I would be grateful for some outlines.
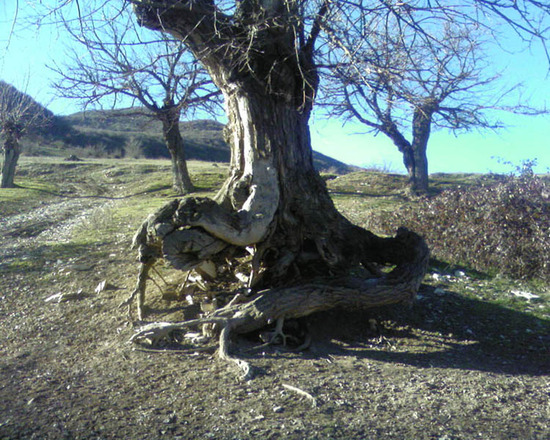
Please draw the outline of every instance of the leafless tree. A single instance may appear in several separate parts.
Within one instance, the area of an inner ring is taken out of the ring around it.
[[[49,125],[53,118],[53,114],[39,104],[32,98],[28,95],[18,90],[13,86],[3,81],[0,81],[0,133],[3,138],[3,158],[0,187],[3,188],[12,188],[15,186],[14,181],[17,164],[21,153],[21,146],[19,142],[24,135],[36,129],[43,128]]]
[[[488,73],[490,65],[484,54],[486,43],[484,33],[469,26],[464,27],[459,23],[441,22],[437,28],[433,25],[431,30],[437,38],[418,38],[415,30],[401,26],[394,16],[381,23],[371,23],[369,38],[360,38],[358,33],[344,33],[345,47],[353,47],[352,58],[345,56],[337,60],[328,71],[323,102],[330,110],[329,115],[358,121],[368,127],[368,131],[375,134],[382,133],[391,139],[394,144],[403,155],[403,161],[409,175],[411,190],[417,194],[426,194],[428,190],[428,168],[427,147],[432,128],[444,128],[456,131],[475,129],[497,129],[504,125],[497,119],[493,119],[495,110],[506,110],[524,114],[543,113],[524,104],[512,107],[504,105],[505,97],[518,90],[518,85],[495,93],[496,81],[500,75]]]
[[[180,38],[207,70],[224,97],[232,156],[230,176],[214,199],[194,198],[171,202],[145,221],[135,237],[142,265],[134,295],[142,307],[149,271],[156,259],[163,258],[180,270],[190,270],[208,261],[221,264],[245,253],[251,254],[250,277],[246,284],[250,296],[242,295],[230,305],[213,312],[203,320],[170,324],[152,324],[132,339],[158,341],[176,331],[205,323],[213,323],[220,331],[220,357],[234,361],[246,373],[250,373],[246,363],[229,355],[227,349],[231,334],[253,331],[269,324],[335,307],[370,307],[413,299],[426,271],[428,251],[422,237],[401,228],[393,238],[381,238],[351,223],[336,210],[323,181],[313,169],[309,122],[319,85],[319,65],[327,62],[327,57],[352,59],[353,48],[346,45],[345,33],[356,32],[369,39],[371,23],[392,18],[422,39],[433,40],[430,28],[435,23],[449,21],[456,24],[485,26],[489,30],[500,22],[517,32],[520,37],[544,39],[544,21],[550,17],[550,4],[536,0],[461,0],[450,3],[446,0],[415,0],[407,2],[388,0],[333,1],[329,0],[131,0],[140,25]],[[377,265],[394,265],[390,272],[380,271]]]
[[[139,114],[161,121],[164,141],[171,157],[173,176],[173,188],[181,194],[191,193],[194,189],[187,167],[184,142],[180,131],[179,122],[183,115],[189,116],[200,110],[212,114],[219,109],[219,95],[203,68],[189,53],[181,42],[162,34],[153,33],[145,29],[139,29],[128,10],[119,11],[116,20],[112,20],[105,9],[94,13],[81,9],[81,13],[87,12],[86,20],[71,20],[63,17],[62,21],[72,41],[63,65],[53,67],[61,79],[54,85],[61,96],[79,101],[86,107],[98,105],[114,107],[124,102],[140,106],[122,114],[128,116]]]

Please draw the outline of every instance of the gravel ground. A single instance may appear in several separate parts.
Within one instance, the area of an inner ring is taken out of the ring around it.
[[[241,382],[230,367],[209,353],[155,353],[139,351],[127,342],[135,330],[125,310],[118,307],[133,286],[136,273],[135,255],[129,251],[130,235],[111,237],[98,245],[71,245],[71,231],[108,203],[103,199],[67,199],[0,220],[0,331],[0,439],[273,439],[278,438],[301,439],[546,439],[550,438],[550,323],[476,298],[487,287],[466,277],[428,277],[413,308],[402,306],[360,313],[330,312],[307,319],[313,341],[309,350],[297,353],[274,347],[249,352],[252,342],[240,338],[233,343],[233,352],[247,359],[259,373],[253,381]],[[180,320],[185,310],[181,304],[164,302],[158,293],[151,293],[152,320]],[[59,293],[75,294],[69,302],[45,301]],[[117,288],[96,293],[96,285],[105,280]],[[466,285],[475,293],[467,298],[461,293]]]

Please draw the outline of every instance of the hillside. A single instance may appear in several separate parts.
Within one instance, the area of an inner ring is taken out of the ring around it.
[[[55,116],[52,112],[32,98],[31,96],[19,90],[12,85],[0,79],[0,130],[3,124],[10,122],[18,124],[24,128],[22,132],[26,135],[31,136],[42,136],[61,135],[66,132],[68,128],[62,118]]]
[[[77,155],[101,157],[106,156],[124,157],[128,149],[138,147],[146,158],[169,157],[162,138],[162,127],[160,122],[145,115],[140,107],[120,110],[100,110],[80,112],[67,116],[59,117],[59,125],[64,128],[54,132],[42,131],[39,136],[29,141],[28,145],[36,155],[41,154],[56,155],[68,153],[75,149]],[[187,159],[218,162],[230,162],[230,150],[223,138],[223,124],[213,120],[197,120],[179,123],[187,150]],[[314,160],[318,170],[343,174],[357,169],[315,151]],[[36,152],[36,143],[46,147]]]
[[[142,112],[142,109],[125,109],[127,110],[95,111],[80,112],[64,117],[65,121],[72,126],[75,132],[70,139],[70,143],[75,146],[84,146],[88,143],[103,146],[106,151],[112,154],[121,154],[120,148],[126,149],[129,143],[136,142],[140,144],[144,156],[149,158],[162,157],[168,157],[168,153],[162,138],[162,126],[160,122],[143,114],[138,114],[133,112]],[[198,120],[200,121],[181,122],[180,127],[187,149],[188,158],[196,160],[208,160],[220,162],[228,162],[230,157],[229,150],[223,139],[223,124],[209,120]]]

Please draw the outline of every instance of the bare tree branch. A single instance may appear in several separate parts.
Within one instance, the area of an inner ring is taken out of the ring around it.
[[[519,84],[504,91],[493,88],[501,75],[488,73],[490,64],[484,54],[485,33],[456,23],[436,22],[429,25],[431,35],[425,36],[416,29],[425,19],[410,8],[403,13],[392,10],[383,20],[374,19],[333,31],[329,36],[335,48],[332,67],[326,69],[326,83],[321,104],[330,110],[328,114],[359,121],[375,134],[382,133],[389,137],[402,153],[413,187],[420,178],[426,183],[422,191],[427,191],[427,159],[425,152],[431,128],[445,128],[456,131],[473,129],[499,129],[503,123],[492,119],[495,112],[505,110],[523,114],[542,114],[546,110],[533,108],[524,102],[514,107],[503,105],[519,88]],[[419,169],[414,163],[422,159],[422,176],[418,175]],[[368,31],[368,38],[363,37]]]

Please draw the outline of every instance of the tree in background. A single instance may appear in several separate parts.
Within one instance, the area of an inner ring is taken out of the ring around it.
[[[434,37],[420,38],[415,28],[400,26],[400,18],[395,16],[383,21],[374,20],[369,23],[369,38],[362,38],[361,30],[339,32],[344,40],[333,40],[336,47],[354,49],[350,51],[342,50],[342,55],[331,65],[323,100],[331,115],[356,120],[368,127],[370,132],[376,134],[382,133],[391,139],[403,156],[403,161],[408,173],[411,191],[416,194],[426,194],[429,186],[427,148],[432,128],[445,128],[455,132],[474,129],[496,129],[503,126],[501,122],[489,119],[491,111],[500,109],[523,114],[538,114],[537,110],[521,105],[513,107],[504,107],[502,102],[517,86],[505,91],[496,91],[491,87],[500,75],[488,74],[490,64],[484,55],[485,43],[482,33],[469,23],[433,22],[429,28]],[[408,11],[414,22],[422,22],[413,9]]]
[[[14,179],[17,165],[21,152],[20,139],[26,134],[40,128],[45,127],[52,123],[54,115],[39,104],[29,96],[19,91],[15,87],[0,80],[0,133],[3,138],[3,161],[1,171],[1,175],[0,188],[14,188]]]
[[[80,101],[85,107],[97,105],[110,105],[114,107],[121,102],[128,102],[142,106],[143,110],[136,109],[123,114],[127,116],[144,115],[161,121],[164,141],[171,157],[173,176],[173,188],[181,194],[191,193],[194,189],[187,167],[184,141],[181,135],[179,124],[182,115],[191,115],[200,110],[213,114],[219,104],[218,94],[204,70],[190,55],[183,44],[162,34],[151,35],[147,30],[136,28],[132,15],[124,11],[114,20],[109,20],[104,12],[96,12],[79,21],[63,20],[66,30],[77,45],[68,51],[68,61],[62,66],[57,66],[52,69],[60,75],[60,80],[55,84],[60,96]]]

